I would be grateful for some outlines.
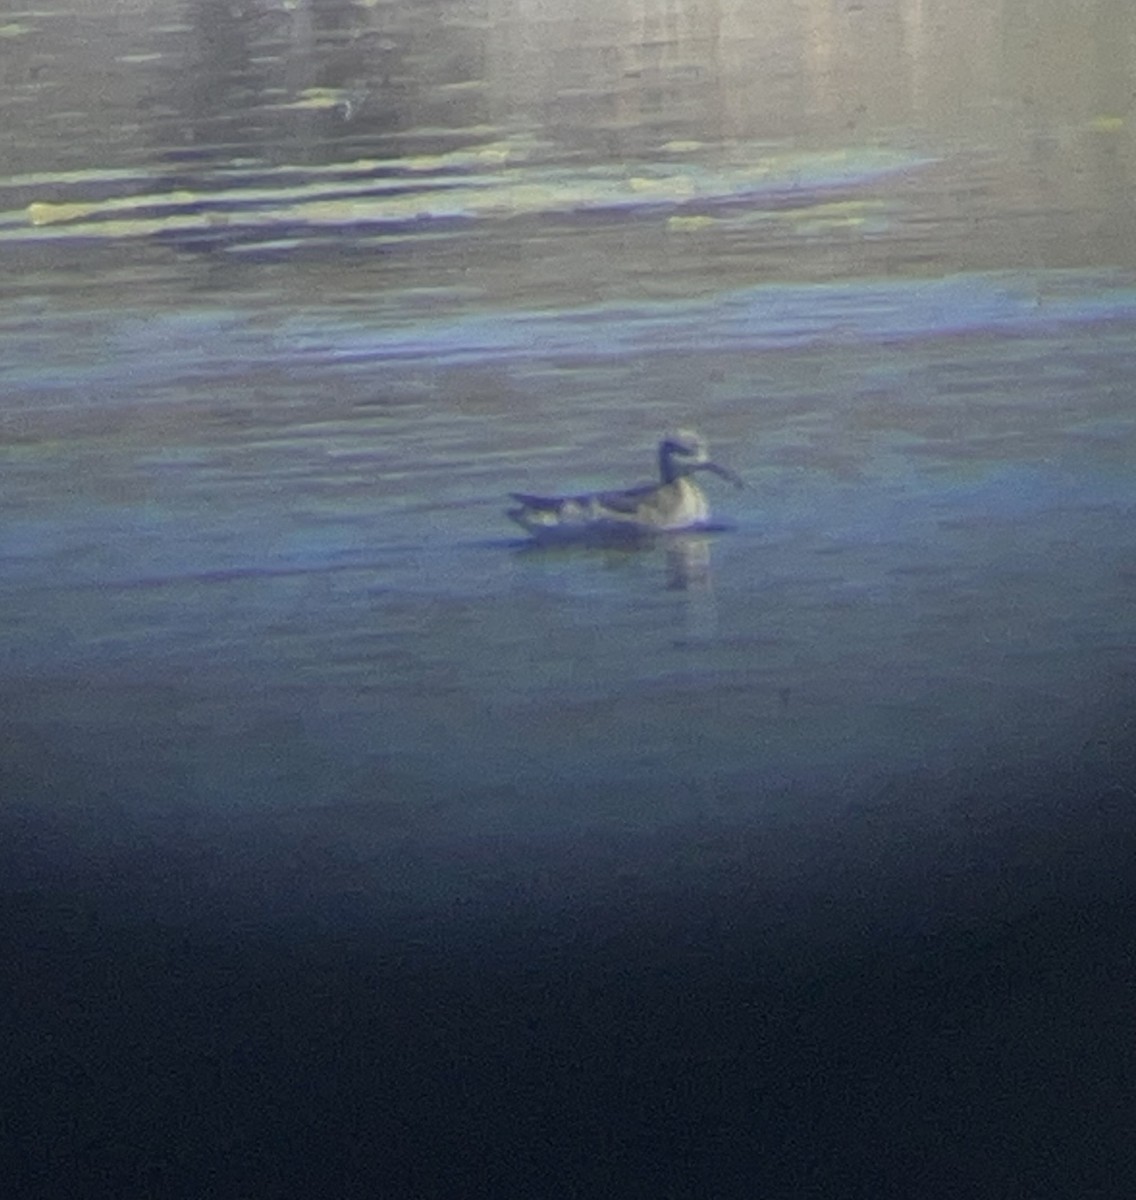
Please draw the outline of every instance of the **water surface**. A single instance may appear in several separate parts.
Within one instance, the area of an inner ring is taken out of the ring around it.
[[[408,1061],[374,1076],[454,1134],[445,1161],[462,1178],[471,1138],[434,1054],[435,1024],[482,969],[530,983],[477,983],[489,1014],[543,1013],[564,1043],[514,1036],[506,1060],[553,1063],[565,1133],[546,1163],[598,1161],[596,1114],[561,1072],[582,1043],[660,1104],[690,1077],[686,1151],[657,1111],[651,1138],[611,1153],[619,1169],[667,1194],[805,1194],[810,1153],[773,1165],[746,1140],[782,1128],[754,1092],[816,1069],[795,1015],[827,1046],[832,1096],[881,1082],[894,1126],[859,1133],[946,1171],[948,1154],[903,1119],[913,1111],[942,1129],[976,1107],[990,1119],[972,1170],[1018,1188],[1037,1165],[1025,1144],[1007,1159],[980,1065],[993,1012],[1011,1047],[1056,1040],[1072,1061],[1104,1061],[1077,1030],[1116,1022],[1108,989],[1072,997],[1030,971],[1077,945],[1072,916],[1122,878],[1130,848],[1136,499],[1136,240],[1132,95],[1136,18],[1127,3],[764,3],[600,4],[137,1],[11,12],[0,26],[0,693],[5,879],[20,903],[68,913],[51,978],[70,980],[67,938],[106,919],[316,931],[305,978],[318,979],[343,933],[402,947],[383,969]],[[720,529],[631,551],[528,547],[503,515],[508,491],[605,489],[650,478],[658,436],[674,425],[699,427],[746,490],[708,484]],[[76,1162],[102,1138],[155,1148],[149,1167],[106,1150],[125,1178],[210,1180],[154,1136],[65,1120],[45,1099],[33,1106]],[[884,1031],[871,965],[893,937],[931,938],[961,925],[994,951],[886,960],[912,1038]],[[874,1178],[820,1095],[779,1093],[797,1129],[814,1119],[836,1139],[832,1178]],[[1097,1015],[1048,1025],[974,979],[1024,979],[1038,1006]],[[1065,1128],[1048,1095],[1093,1093],[1087,1076],[1067,1073],[1015,1127]],[[581,1041],[562,1021],[626,1032],[653,1003],[662,1015],[647,1040]],[[842,1008],[809,1008],[817,995],[849,997],[880,1043],[849,1050]],[[445,1165],[416,1176],[405,1150],[398,1194],[447,1194]],[[923,1108],[900,1096],[879,1044],[912,1063]],[[738,1007],[744,992],[786,1048],[770,1059]],[[577,1066],[608,1108],[633,1125],[621,1084]],[[940,968],[970,1000],[941,1010],[921,999]],[[196,964],[187,993],[204,1013],[223,966]],[[144,993],[171,949],[161,937],[131,966]],[[556,1170],[533,1166],[501,1191],[548,1195]],[[630,960],[639,972],[598,1023],[592,1007]],[[484,1119],[502,1146],[524,1105],[503,1102]],[[241,1162],[278,1162],[249,1116]],[[178,1126],[192,1081],[157,1105]],[[713,1043],[700,1044],[700,1004],[719,1014]],[[198,1059],[175,1060],[168,1077],[200,1082]],[[196,1015],[173,1042],[204,1052]],[[311,1014],[294,1018],[314,1044],[330,1034]],[[1096,961],[1121,961],[1106,920]],[[260,1106],[230,1081],[225,1096],[251,1114]],[[496,1034],[467,1029],[478,1062]],[[1071,1166],[1063,1195],[1092,1192]],[[265,1051],[267,1076],[295,1068]],[[1039,1071],[1025,1051],[1006,1070]]]

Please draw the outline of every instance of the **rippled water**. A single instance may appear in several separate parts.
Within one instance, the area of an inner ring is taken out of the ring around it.
[[[1131,866],[1136,552],[1135,8],[1125,0],[762,0],[575,0],[74,0],[0,16],[0,946],[23,970],[2,986],[16,1060],[4,1139],[24,1146],[9,1185],[22,1195],[506,1196],[1115,1195],[1130,1155]],[[715,529],[634,548],[534,548],[505,517],[508,492],[607,489],[650,479],[660,433],[697,426],[745,489],[708,482]]]
[[[952,769],[1075,747],[1131,699],[1134,338],[1130,125],[1071,96],[1036,113],[1008,75],[969,129],[921,77],[934,57],[908,59],[908,96],[835,132],[825,119],[841,84],[872,67],[855,49],[822,49],[784,13],[769,46],[746,27],[744,46],[819,71],[801,116],[786,124],[797,76],[765,83],[747,116],[683,72],[705,72],[709,32],[671,30],[658,60],[632,41],[615,95],[596,88],[606,35],[516,9],[517,35],[564,45],[577,55],[540,81],[503,41],[505,14],[447,6],[198,6],[15,17],[10,24],[8,170],[0,186],[0,250],[9,260],[0,315],[4,394],[3,682],[17,764],[48,726],[55,753],[135,806],[299,806],[383,798],[425,825],[467,830],[548,828],[574,822],[664,823],[711,809],[733,820],[757,820],[778,788],[840,784],[916,768]],[[749,489],[713,495],[725,531],[637,552],[534,552],[516,540],[501,510],[508,490],[602,488],[648,477],[659,432],[677,423],[701,426]],[[111,71],[94,110],[76,109],[68,67]],[[656,118],[646,118],[647,78],[665,81]]]

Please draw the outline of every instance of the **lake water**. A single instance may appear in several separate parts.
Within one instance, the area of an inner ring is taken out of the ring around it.
[[[82,912],[224,927],[282,921],[360,936],[477,914],[497,930],[540,926],[540,913],[633,911],[660,930],[715,895],[798,966],[861,946],[864,928],[921,936],[958,920],[1009,922],[1093,890],[1130,860],[1136,625],[1136,186],[1136,12],[1126,3],[767,0],[761,4],[406,0],[127,0],[10,12],[0,25],[0,696],[5,876],[21,903],[59,886]],[[746,488],[707,483],[719,529],[636,549],[535,549],[504,516],[508,492],[610,488],[650,479],[658,436],[673,426],[697,426]],[[759,1195],[728,1183],[705,1146],[673,1195]],[[176,1153],[152,1149],[144,1171],[173,1178]],[[708,1138],[744,1119],[737,1090]]]

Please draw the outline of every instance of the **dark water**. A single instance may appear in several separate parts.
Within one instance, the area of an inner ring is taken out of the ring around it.
[[[0,22],[0,845],[10,1081],[0,1126],[14,1196],[1118,1196],[1135,1184],[1132,991],[1136,531],[1136,234],[1132,97],[1136,19],[1127,3],[649,4],[182,2],[13,11]],[[661,431],[694,424],[748,487],[708,487],[721,529],[636,550],[532,549],[502,515],[508,490],[607,488],[648,478]]]

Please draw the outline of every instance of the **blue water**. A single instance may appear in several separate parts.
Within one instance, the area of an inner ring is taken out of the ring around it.
[[[309,337],[331,358],[390,359],[423,358],[442,364],[471,364],[494,359],[506,360],[623,358],[650,351],[682,354],[748,352],[848,343],[875,344],[969,333],[1032,334],[1074,323],[1106,320],[1131,321],[1136,314],[1136,287],[1124,272],[1066,272],[1021,274],[966,275],[924,280],[859,280],[853,283],[816,285],[774,284],[699,299],[637,304],[621,303],[558,312],[478,314],[404,330],[352,332],[348,329],[288,330],[288,339],[302,355]]]
[[[1131,417],[1121,391],[1131,353],[1132,290],[1123,274],[1054,272],[745,289],[696,300],[442,317],[387,327],[358,319],[209,310],[36,321],[37,336],[67,344],[65,366],[32,358],[13,330],[5,380],[26,433],[7,452],[3,587],[8,678],[48,678],[56,689],[108,690],[107,727],[65,732],[82,758],[135,720],[147,688],[160,686],[211,713],[176,751],[178,804],[234,807],[346,802],[369,761],[392,762],[408,797],[446,790],[445,831],[530,830],[595,823],[664,825],[710,808],[734,821],[756,819],[780,788],[860,787],[913,767],[1033,755],[1059,737],[1074,745],[1090,712],[1127,686],[1120,661],[1131,641]],[[618,486],[650,475],[656,434],[676,423],[699,424],[750,487],[712,491],[723,532],[635,552],[529,552],[502,515],[507,490]],[[237,712],[303,724],[303,747],[230,745],[226,727]],[[439,408],[416,374],[455,369],[452,407]],[[322,769],[278,782],[278,758],[317,756]],[[663,382],[671,358],[705,385],[694,395]],[[613,424],[614,381],[643,362],[650,374],[620,392]],[[527,408],[492,391],[502,380],[530,394]],[[467,416],[461,396],[490,388]],[[820,371],[829,378],[820,395],[803,381]],[[176,744],[177,703],[162,745]],[[421,822],[439,819],[423,799]]]
[[[838,284],[772,284],[696,298],[535,311],[469,312],[434,318],[413,315],[412,300],[395,294],[375,300],[366,315],[347,319],[329,314],[281,315],[266,331],[264,313],[196,307],[171,315],[116,311],[108,320],[88,313],[51,330],[33,310],[20,320],[19,310],[6,322],[10,340],[2,377],[10,383],[45,389],[84,382],[114,385],[117,395],[176,376],[184,383],[263,357],[290,368],[374,362],[388,372],[404,360],[424,360],[435,366],[478,365],[493,362],[524,365],[631,358],[648,353],[754,353],[811,346],[872,345],[977,333],[1038,336],[1076,324],[1132,321],[1136,315],[1136,286],[1125,271],[1061,271],[955,275],[937,279],[863,280]],[[62,335],[67,339],[64,355],[43,355],[43,344]]]
[[[293,0],[119,0],[14,12],[0,21],[0,955],[0,1170],[5,1196],[612,1200],[800,1200],[1123,1197],[1134,1194],[1131,1034],[1136,676],[1136,262],[1131,108],[1136,9],[1120,0],[716,4]],[[533,548],[504,515],[507,493],[623,487],[652,477],[658,437],[674,425],[699,428],[745,489],[707,480],[715,529],[636,548]]]

